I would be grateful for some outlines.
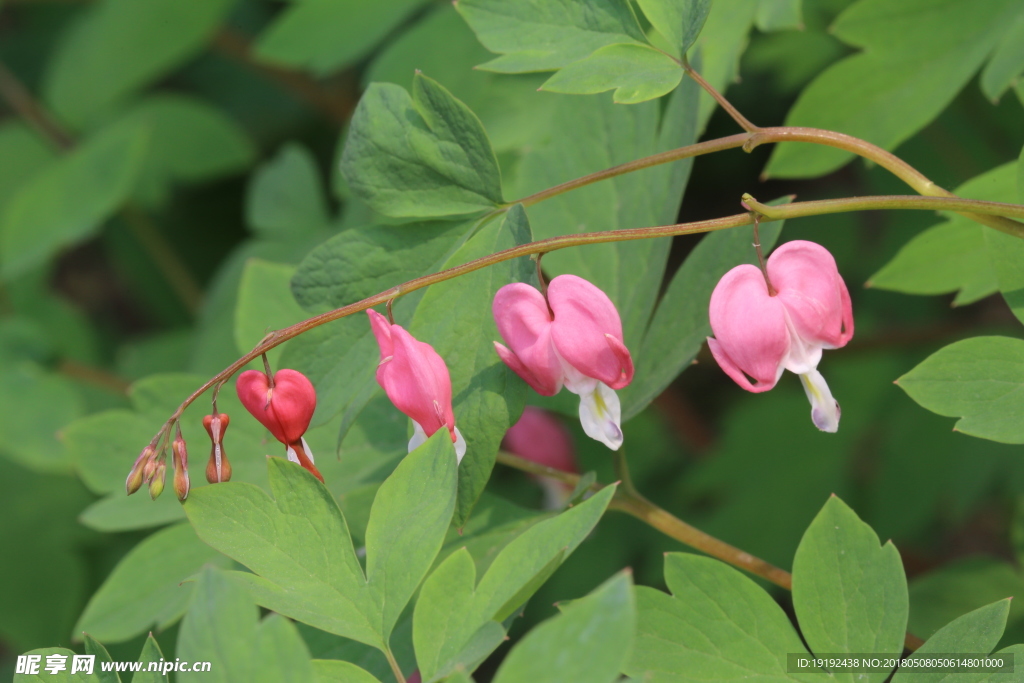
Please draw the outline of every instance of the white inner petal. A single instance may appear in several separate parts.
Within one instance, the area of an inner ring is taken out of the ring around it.
[[[457,464],[460,463],[466,452],[467,446],[466,441],[457,427],[454,428],[456,439],[454,446],[457,458]]]
[[[303,447],[303,451],[308,458],[310,462],[315,464],[314,457],[304,437],[300,437],[301,442]]]
[[[811,405],[811,415],[813,423],[822,431],[834,433],[838,430],[841,412],[839,404],[833,397],[828,386],[823,377],[816,369],[800,375],[801,382]]]
[[[821,359],[822,353],[822,344],[813,342],[809,342],[800,336],[792,322],[788,313],[783,306],[785,314],[785,320],[790,339],[790,344],[787,354],[782,363],[782,367],[796,374],[802,375],[815,370]]]
[[[426,442],[427,438],[428,438],[424,430],[420,424],[413,419],[414,433],[408,443],[408,452],[411,452]]]
[[[579,413],[582,427],[588,436],[603,443],[613,450],[618,450],[624,439],[620,428],[621,416],[620,403],[616,392],[603,383],[593,380],[596,384],[593,391],[580,395],[580,404]]]

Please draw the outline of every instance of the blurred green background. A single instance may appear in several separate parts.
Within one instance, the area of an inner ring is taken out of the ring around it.
[[[71,637],[85,605],[126,552],[176,513],[135,526],[105,523],[95,504],[107,490],[82,473],[67,426],[90,415],[130,406],[126,388],[134,381],[163,371],[212,376],[269,330],[303,317],[299,306],[248,289],[242,276],[253,258],[265,262],[258,282],[284,282],[307,251],[332,235],[375,218],[345,188],[335,165],[346,123],[366,83],[385,80],[408,86],[416,68],[440,82],[481,116],[499,155],[507,186],[515,183],[519,158],[554,132],[549,124],[561,95],[535,92],[543,76],[500,76],[471,69],[490,57],[448,3],[423,0],[272,2],[268,0],[0,0],[0,215],[20,217],[31,228],[0,236],[0,640],[0,675],[11,671],[16,654],[45,645],[81,648]],[[1019,557],[1024,557],[1024,456],[1020,449],[953,433],[953,421],[922,410],[892,382],[941,346],[981,333],[1020,337],[1019,325],[998,294],[953,307],[953,294],[917,297],[863,286],[911,237],[944,219],[921,211],[828,216],[788,222],[781,238],[817,240],[833,252],[853,297],[858,332],[846,350],[826,353],[821,368],[843,409],[842,427],[836,436],[815,432],[797,378],[787,375],[769,395],[747,395],[724,376],[707,352],[624,431],[637,487],[660,506],[738,547],[788,569],[801,534],[831,492],[840,495],[884,538],[896,542],[911,580],[911,630],[924,638],[954,616],[996,599],[1024,593]],[[847,0],[804,0],[802,30],[752,31],[727,96],[757,125],[781,125],[801,90],[824,69],[853,51],[827,30]],[[1024,141],[1023,98],[1009,91],[995,104],[983,95],[976,78],[928,125],[894,151],[939,184],[950,189],[1018,157]],[[737,213],[743,191],[763,201],[788,194],[807,199],[906,192],[888,172],[858,162],[814,180],[761,180],[770,148],[737,150],[696,159],[679,218],[683,222]],[[513,635],[553,613],[552,602],[584,595],[623,566],[633,566],[638,583],[661,587],[661,554],[680,545],[631,518],[612,512],[534,599]],[[107,457],[114,473],[126,471],[151,432],[124,433],[125,420],[111,419]],[[528,508],[541,505],[541,490],[521,473],[498,467],[489,489]],[[607,451],[572,427],[581,465],[607,483],[615,479]],[[707,122],[705,139],[736,133],[736,125],[718,110]],[[1015,606],[1004,643],[1024,639],[1024,606]],[[106,642],[115,660],[135,658],[140,636],[122,643]],[[680,265],[699,237],[675,241],[668,273]],[[174,651],[175,625],[158,634],[165,653]],[[196,381],[162,400],[175,406]],[[18,199],[33,182],[42,201]],[[970,284],[950,281],[944,292]]]

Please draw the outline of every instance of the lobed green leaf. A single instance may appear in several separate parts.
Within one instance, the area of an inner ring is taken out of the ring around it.
[[[380,214],[402,218],[434,217],[481,213],[502,203],[501,175],[493,150],[481,123],[472,111],[435,81],[417,73],[413,81],[412,94],[393,84],[372,84],[364,94],[353,116],[341,162],[341,172],[353,192]]]
[[[660,97],[672,91],[681,81],[683,74],[681,66],[669,56],[649,46],[632,44],[616,44],[600,48],[589,56],[566,66],[545,82],[541,89],[553,92],[571,94],[595,94],[614,89],[613,99],[615,103],[634,104]]]
[[[632,587],[631,573],[627,570],[610,579],[587,596],[572,602],[558,615],[534,628],[510,651],[495,675],[495,683],[560,683],[571,680],[592,683],[611,683],[618,680],[632,649],[637,613]]]
[[[906,579],[900,555],[891,541],[881,546],[877,534],[834,494],[807,528],[793,561],[793,604],[804,640],[814,653],[866,653],[883,655],[901,652],[907,625],[909,604]],[[888,672],[856,675],[836,670],[835,679],[843,681],[864,680],[881,683],[889,676]]]
[[[947,346],[934,353],[909,372],[898,379],[897,384],[913,399],[928,410],[949,417],[960,417],[953,429],[975,436],[1005,443],[1024,443],[1024,400],[1020,391],[1024,382],[1024,341],[1005,337],[991,336],[966,339]]]
[[[480,68],[505,73],[516,73],[553,70],[583,58],[604,46],[619,43],[644,44],[646,40],[629,3],[624,0],[591,0],[585,4],[542,0],[456,0],[456,8],[477,35],[485,47],[501,56],[484,64]]]

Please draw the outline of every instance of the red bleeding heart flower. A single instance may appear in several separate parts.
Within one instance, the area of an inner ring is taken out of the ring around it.
[[[314,465],[314,458],[303,436],[312,418],[316,405],[316,394],[312,383],[300,372],[289,369],[281,369],[274,374],[272,384],[266,373],[255,370],[244,371],[238,378],[236,387],[239,398],[248,411],[271,432],[276,439],[285,445],[288,459],[299,464],[323,482],[323,477]]]

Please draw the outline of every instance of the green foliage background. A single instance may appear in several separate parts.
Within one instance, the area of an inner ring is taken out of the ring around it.
[[[941,185],[970,198],[1024,203],[1024,12],[1014,0],[720,0],[697,2],[595,0],[585,17],[564,2],[488,0],[449,2],[326,0],[0,1],[0,82],[20,82],[45,111],[29,126],[12,98],[0,102],[0,599],[0,677],[12,672],[16,655],[35,648],[68,648],[127,660],[169,653],[200,660],[222,645],[215,677],[179,675],[178,680],[311,680],[360,680],[352,663],[387,681],[389,666],[372,644],[389,638],[402,667],[479,663],[478,681],[546,681],[535,668],[558,657],[550,643],[575,642],[583,623],[601,622],[600,658],[580,654],[576,680],[603,680],[681,664],[658,645],[679,631],[649,616],[660,610],[699,627],[712,607],[685,600],[714,586],[757,605],[755,617],[779,633],[780,646],[820,651],[866,650],[867,644],[834,642],[827,608],[813,601],[843,588],[819,584],[838,569],[820,526],[829,514],[853,525],[848,542],[872,568],[876,603],[860,605],[857,619],[899,647],[904,629],[926,638],[943,628],[951,643],[1005,617],[1006,632],[972,646],[993,649],[1024,641],[1024,608],[995,601],[1024,594],[1024,436],[1021,248],[1016,241],[958,216],[911,212],[839,214],[764,226],[762,241],[811,239],[830,248],[853,295],[858,334],[845,350],[826,353],[821,368],[844,411],[838,435],[815,432],[796,379],[788,375],[768,395],[747,395],[726,378],[702,346],[710,289],[728,267],[752,258],[747,230],[568,249],[544,258],[548,274],[574,272],[600,285],[619,306],[639,379],[622,393],[627,453],[637,487],[654,502],[705,531],[794,573],[794,594],[759,586],[619,512],[567,529],[543,528],[539,487],[519,472],[493,466],[494,451],[526,401],[565,413],[583,470],[615,482],[609,453],[575,425],[573,401],[534,396],[491,353],[490,295],[506,282],[530,280],[530,263],[511,262],[401,298],[395,318],[447,357],[471,455],[456,472],[430,472],[450,493],[433,513],[390,510],[420,519],[434,545],[419,558],[376,567],[400,597],[377,631],[358,630],[324,605],[289,604],[281,589],[300,581],[258,555],[260,546],[201,526],[212,514],[237,520],[292,473],[264,463],[277,446],[225,390],[220,409],[233,416],[226,447],[236,471],[231,497],[197,487],[187,513],[174,498],[124,497],[122,483],[132,460],[183,398],[273,330],[430,272],[524,242],[576,232],[659,225],[735,214],[743,191],[763,200],[908,193],[895,177],[833,149],[804,144],[728,152],[653,168],[569,193],[475,229],[480,213],[564,181],[663,150],[738,132],[671,58],[683,55],[757,125],[809,125],[857,135],[893,151]],[[384,481],[404,461],[407,425],[372,381],[378,351],[362,316],[327,324],[283,346],[270,360],[306,372],[318,386],[319,406],[308,438],[355,547],[382,548],[385,513],[371,506]],[[500,570],[502,548],[531,574],[502,599],[458,589]],[[441,595],[467,607],[459,643],[423,641],[443,614]],[[513,553],[527,529],[566,542],[528,562]],[[200,480],[203,400],[182,421]],[[368,588],[363,611],[392,603]],[[535,591],[520,619],[507,602]],[[259,615],[254,602],[305,623]],[[255,642],[267,643],[265,660],[247,660]],[[408,175],[409,158],[427,171]]]

